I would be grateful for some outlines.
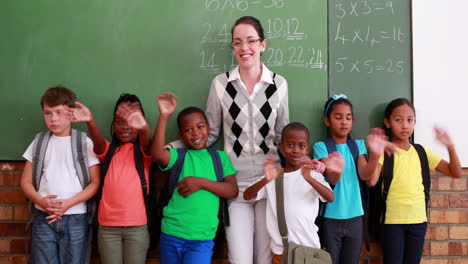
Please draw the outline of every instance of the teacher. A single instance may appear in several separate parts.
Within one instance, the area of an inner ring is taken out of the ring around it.
[[[267,44],[260,21],[252,16],[245,16],[238,19],[231,30],[232,36],[231,45],[238,64],[233,70],[216,76],[212,81],[206,109],[206,115],[211,128],[209,136],[208,145],[212,145],[218,138],[219,134],[222,128],[224,139],[224,150],[229,156],[234,166],[238,171],[236,175],[239,188],[239,194],[237,198],[229,202],[230,226],[226,227],[226,233],[229,249],[229,261],[234,264],[246,264],[253,263],[264,264],[272,262],[272,253],[269,246],[270,240],[266,227],[266,200],[254,200],[247,201],[243,199],[243,193],[247,187],[263,176],[263,164],[267,154],[277,154],[277,145],[280,141],[282,128],[289,123],[288,88],[286,80],[281,76],[270,71],[261,61],[261,54],[265,51]]]

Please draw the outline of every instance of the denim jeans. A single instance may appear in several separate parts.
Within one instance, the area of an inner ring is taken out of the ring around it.
[[[420,263],[422,255],[427,225],[427,222],[417,224],[383,224],[383,246],[384,264],[399,264],[403,263],[407,264]]]
[[[355,264],[359,263],[361,248],[363,237],[363,216],[359,216],[348,219],[336,219],[324,218],[323,223],[323,232],[321,232],[322,236],[321,240],[323,244],[322,246],[329,252],[332,258],[333,264]]]
[[[212,259],[214,242],[211,240],[206,240],[202,241],[196,240],[189,240],[176,237],[161,233],[160,240],[160,258],[161,264],[210,264]]]
[[[31,264],[44,264],[42,263],[55,264],[80,264],[84,263],[86,255],[88,242],[88,231],[87,214],[75,214],[62,216],[62,219],[50,224],[46,223],[50,220],[45,219],[49,214],[34,208],[33,212],[31,253]]]

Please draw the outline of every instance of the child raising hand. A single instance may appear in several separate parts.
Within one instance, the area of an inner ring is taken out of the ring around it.
[[[84,105],[77,102],[77,108],[70,108],[71,122],[86,122],[89,134],[94,143],[94,151],[103,164],[101,168],[101,175],[103,179],[98,210],[98,242],[101,260],[104,264],[119,263],[145,263],[147,250],[149,246],[148,217],[145,200],[149,190],[143,191],[143,185],[149,186],[149,171],[152,161],[149,145],[150,141],[150,129],[144,117],[144,112],[139,99],[136,95],[128,94],[121,94],[115,105],[114,115],[111,125],[112,142],[107,141],[102,135],[90,110]],[[140,166],[144,168],[142,173],[136,168]]]

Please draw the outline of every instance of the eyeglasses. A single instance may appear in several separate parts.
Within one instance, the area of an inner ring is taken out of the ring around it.
[[[248,47],[252,47],[256,42],[260,42],[262,40],[259,38],[257,39],[249,39],[246,41],[235,41],[231,42],[232,47],[236,48],[240,48],[241,47],[245,44],[247,44]]]

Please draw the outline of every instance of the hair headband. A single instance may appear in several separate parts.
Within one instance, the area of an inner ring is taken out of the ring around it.
[[[330,101],[327,105],[326,109],[325,110],[325,116],[327,116],[330,106],[336,101],[340,99],[347,99],[347,96],[343,94],[336,94],[332,96]]]

